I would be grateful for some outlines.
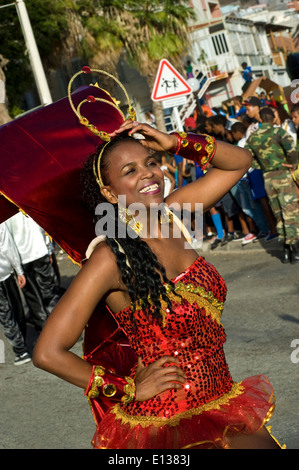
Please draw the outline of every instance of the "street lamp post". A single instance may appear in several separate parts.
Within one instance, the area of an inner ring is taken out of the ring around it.
[[[39,95],[42,105],[47,105],[52,103],[52,99],[43,67],[38,50],[28,14],[24,0],[16,0],[15,3],[18,15],[25,41],[27,47],[32,68],[35,80]]]

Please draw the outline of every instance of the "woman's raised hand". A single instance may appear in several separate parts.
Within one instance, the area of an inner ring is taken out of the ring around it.
[[[146,367],[140,358],[138,358],[138,363],[135,376],[136,390],[136,401],[144,401],[150,399],[158,394],[170,389],[182,389],[186,383],[186,376],[183,370],[177,366],[179,363],[177,358],[169,356],[164,356]]]
[[[110,138],[120,134],[125,131],[132,135],[136,133],[140,134],[144,137],[138,141],[145,147],[152,149],[156,151],[169,151],[177,146],[177,139],[175,135],[168,134],[160,131],[152,127],[147,124],[145,124],[130,120],[127,120],[122,123],[120,127],[113,132],[109,134]]]

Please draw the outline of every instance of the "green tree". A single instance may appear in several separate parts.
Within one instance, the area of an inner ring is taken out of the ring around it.
[[[0,51],[3,56],[8,61],[5,67],[6,83],[6,91],[8,98],[9,109],[14,116],[13,110],[22,108],[22,98],[26,92],[32,88],[34,81],[27,50],[16,9],[8,0],[0,0],[0,6],[11,4],[11,6],[1,9],[0,24],[0,42],[1,46]],[[57,66],[57,62],[60,61],[65,49],[64,45],[69,35],[69,24],[66,12],[65,2],[58,0],[26,0],[26,5],[42,61],[47,71]]]
[[[82,20],[85,30],[85,35],[82,41],[82,50],[92,65],[99,68],[104,67],[115,73],[117,62],[121,54],[125,54],[129,63],[137,68],[141,74],[147,78],[150,90],[153,86],[159,62],[164,57],[180,70],[183,70],[183,58],[188,52],[189,47],[188,20],[194,17],[194,10],[189,7],[189,2],[184,0],[146,0],[141,2],[137,0],[120,1],[116,0],[96,0],[82,1],[78,0],[76,3],[78,10],[82,15]],[[164,121],[162,109],[160,103],[153,103],[153,108],[160,129],[164,126]]]
[[[149,88],[152,89],[159,61],[163,58],[170,60],[179,70],[183,70],[183,58],[189,51],[188,20],[195,15],[187,0],[64,0],[26,0],[26,5],[43,64],[50,80],[52,70],[67,64],[72,57],[80,57],[88,62],[92,67],[101,68],[116,74],[117,64],[122,55],[128,63],[136,68],[148,81]],[[10,109],[20,104],[22,95],[32,87],[33,78],[24,41],[15,8],[1,9],[0,34],[1,54],[9,61],[6,67],[7,92]],[[160,104],[154,103],[154,110],[158,124],[162,125],[164,121]],[[9,0],[0,0],[0,6],[5,3]]]

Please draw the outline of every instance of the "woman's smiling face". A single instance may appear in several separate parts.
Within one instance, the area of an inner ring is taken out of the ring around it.
[[[101,190],[104,197],[111,202],[116,203],[119,196],[125,196],[127,206],[133,203],[141,203],[148,207],[151,203],[155,203],[159,204],[163,202],[164,186],[164,177],[159,165],[151,152],[136,141],[132,140],[118,143],[109,153],[110,154],[105,157],[109,159],[108,168],[108,178],[109,183]]]

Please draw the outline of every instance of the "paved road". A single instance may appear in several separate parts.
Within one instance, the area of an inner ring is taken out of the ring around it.
[[[298,388],[299,364],[291,360],[292,351],[296,359],[295,349],[291,347],[291,342],[299,337],[299,265],[283,265],[278,258],[278,253],[275,247],[266,251],[263,247],[257,245],[244,249],[232,242],[221,251],[212,252],[202,248],[203,254],[207,260],[213,263],[226,280],[228,287],[228,296],[222,319],[227,335],[225,349],[232,376],[237,381],[254,374],[266,374],[274,386],[276,397],[276,410],[271,421],[273,434],[290,449],[299,449],[299,393]],[[5,343],[5,363],[0,365],[0,449],[91,449],[90,441],[94,432],[94,422],[87,402],[81,390],[47,373],[34,368],[31,363],[17,367],[13,365],[13,353],[0,330],[0,337]],[[63,256],[59,263],[64,285],[68,285],[78,268]],[[81,339],[73,349],[80,355],[82,350]]]

